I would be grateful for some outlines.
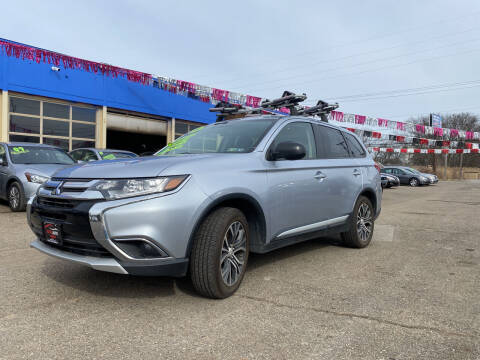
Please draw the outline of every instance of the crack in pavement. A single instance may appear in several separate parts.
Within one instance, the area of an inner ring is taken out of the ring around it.
[[[308,310],[320,313],[343,317],[361,319],[375,322],[383,324],[391,325],[407,329],[434,332],[446,336],[456,336],[476,339],[478,336],[472,334],[468,334],[450,331],[428,326],[416,325],[411,325],[397,322],[390,320],[374,317],[367,315],[363,315],[351,313],[339,312],[331,310],[299,305],[283,304],[272,300],[248,295],[235,294],[235,296],[251,300],[270,304],[279,307],[297,310]]]

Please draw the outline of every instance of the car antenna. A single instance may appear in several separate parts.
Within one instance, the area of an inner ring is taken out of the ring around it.
[[[332,111],[338,108],[340,104],[336,103],[330,104],[324,101],[320,100],[319,100],[315,106],[307,108],[306,107],[300,110],[299,111],[298,115],[311,116],[319,115],[320,116],[322,121],[327,122],[328,122],[327,115]]]

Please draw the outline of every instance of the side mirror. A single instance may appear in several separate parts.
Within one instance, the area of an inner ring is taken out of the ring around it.
[[[8,166],[8,163],[6,158],[4,157],[3,156],[0,160],[0,165],[2,166],[6,166],[4,167]]]
[[[273,150],[270,155],[270,160],[274,161],[278,159],[294,160],[298,160],[304,158],[306,154],[306,150],[303,145],[295,142],[288,141],[284,142],[278,144]]]

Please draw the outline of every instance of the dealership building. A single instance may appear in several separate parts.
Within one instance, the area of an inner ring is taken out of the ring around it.
[[[229,97],[228,91],[208,88],[182,81],[158,77],[148,74],[73,57],[0,38],[0,141],[5,142],[17,141],[55,145],[70,150],[81,147],[113,148],[130,150],[139,153],[156,151],[177,137],[195,128],[215,121],[215,114],[208,112],[215,102]],[[230,99],[242,100],[244,105],[246,98],[231,94]],[[248,97],[249,104],[254,104],[257,98]]]

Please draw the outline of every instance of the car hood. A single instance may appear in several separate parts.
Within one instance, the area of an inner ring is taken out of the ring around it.
[[[42,175],[50,177],[56,172],[61,169],[71,166],[72,165],[52,164],[15,164],[16,172],[28,172],[39,175]]]
[[[154,156],[138,158],[98,161],[74,166],[60,170],[54,176],[60,178],[91,179],[109,179],[154,177],[159,175],[171,166],[209,158],[213,158],[217,154],[196,154],[192,155],[172,156]]]

